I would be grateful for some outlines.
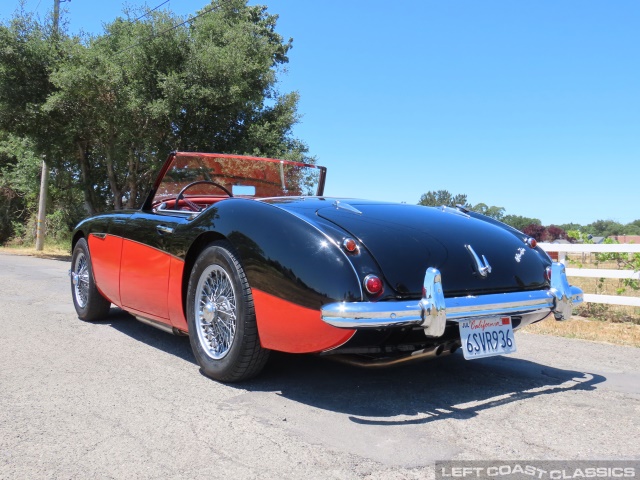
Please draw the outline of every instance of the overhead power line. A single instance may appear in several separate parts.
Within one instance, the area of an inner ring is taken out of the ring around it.
[[[134,22],[135,22],[148,15],[154,11],[158,9],[167,3],[171,2],[169,1],[171,0],[165,0],[164,2],[152,9],[148,11],[134,20]]]
[[[137,46],[147,42],[163,35],[197,19],[198,18],[219,9],[226,3],[230,3],[231,0],[225,1],[220,1],[218,5],[213,6],[197,15],[189,18],[183,22],[174,26],[168,28],[160,32],[151,35],[129,46],[115,53],[115,56],[118,56],[127,51],[132,49]]]

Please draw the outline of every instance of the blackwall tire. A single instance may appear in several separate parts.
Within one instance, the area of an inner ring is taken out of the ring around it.
[[[108,315],[111,305],[110,301],[103,297],[96,286],[92,268],[91,258],[88,246],[85,239],[81,238],[76,244],[73,251],[70,274],[71,278],[71,288],[74,305],[79,318],[86,321],[94,321],[103,319]]]
[[[194,355],[204,374],[216,380],[224,382],[235,382],[246,380],[259,374],[268,359],[269,351],[261,347],[257,327],[252,294],[243,269],[232,247],[228,242],[220,241],[212,244],[201,252],[192,269],[189,281],[186,307],[190,341]]]

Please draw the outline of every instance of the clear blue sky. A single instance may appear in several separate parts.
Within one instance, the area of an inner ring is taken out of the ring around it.
[[[599,219],[611,219],[626,223],[640,218],[640,0],[472,0],[338,1],[250,0],[269,5],[269,11],[280,15],[277,32],[294,39],[286,74],[281,74],[281,92],[297,90],[301,96],[299,111],[304,116],[294,132],[329,170],[326,194],[416,203],[424,191],[441,189],[467,194],[470,202],[506,207],[506,213],[539,218],[544,224],[573,222],[587,224]],[[113,1],[77,0],[63,4],[71,32],[102,33],[102,23],[111,21],[120,13],[122,4]],[[174,0],[165,5],[181,16],[193,13],[207,4],[202,0]],[[45,15],[53,0],[27,0],[26,9]],[[0,18],[7,20],[18,4],[17,0],[2,0]],[[142,0],[130,0],[129,6],[145,5]],[[153,8],[162,0],[146,3]]]

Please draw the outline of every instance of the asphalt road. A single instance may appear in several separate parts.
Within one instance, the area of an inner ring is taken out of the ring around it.
[[[520,333],[516,335],[518,351],[515,355],[468,362],[459,354],[435,361],[382,370],[363,370],[311,356],[275,355],[259,379],[236,386],[222,385],[201,375],[192,355],[187,338],[173,336],[140,323],[116,308],[106,321],[91,324],[77,320],[71,301],[66,262],[0,254],[0,479],[80,478],[286,479],[369,478],[381,479],[432,478],[435,459],[640,459],[640,349]]]

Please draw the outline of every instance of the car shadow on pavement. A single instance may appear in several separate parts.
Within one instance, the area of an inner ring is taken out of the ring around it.
[[[242,391],[272,393],[282,398],[324,410],[346,414],[353,423],[369,425],[400,425],[421,424],[444,419],[465,419],[475,417],[480,411],[539,396],[559,394],[570,391],[590,391],[607,379],[603,376],[585,372],[560,369],[518,358],[503,356],[467,361],[460,352],[446,357],[387,368],[363,368],[332,361],[329,356],[301,355],[272,352],[269,362],[259,377],[240,383],[227,385]],[[196,365],[187,337],[175,336],[139,322],[126,312],[113,308],[108,319],[100,323],[107,324],[134,339]]]
[[[112,307],[107,319],[95,323],[108,325],[122,333],[138,341],[187,361],[195,365],[196,361],[191,350],[188,337],[184,336],[177,336],[145,324],[137,320],[130,314],[116,307]]]
[[[517,358],[504,356],[468,361],[459,353],[450,356],[396,367],[368,369],[333,362],[326,357],[300,356],[276,354],[264,374],[244,387],[252,391],[273,391],[285,398],[321,409],[347,414],[353,423],[372,425],[400,425],[421,424],[444,419],[465,419],[475,417],[480,411],[544,395],[553,395],[576,390],[594,390],[596,385],[607,380],[603,376],[584,372],[560,369]]]

